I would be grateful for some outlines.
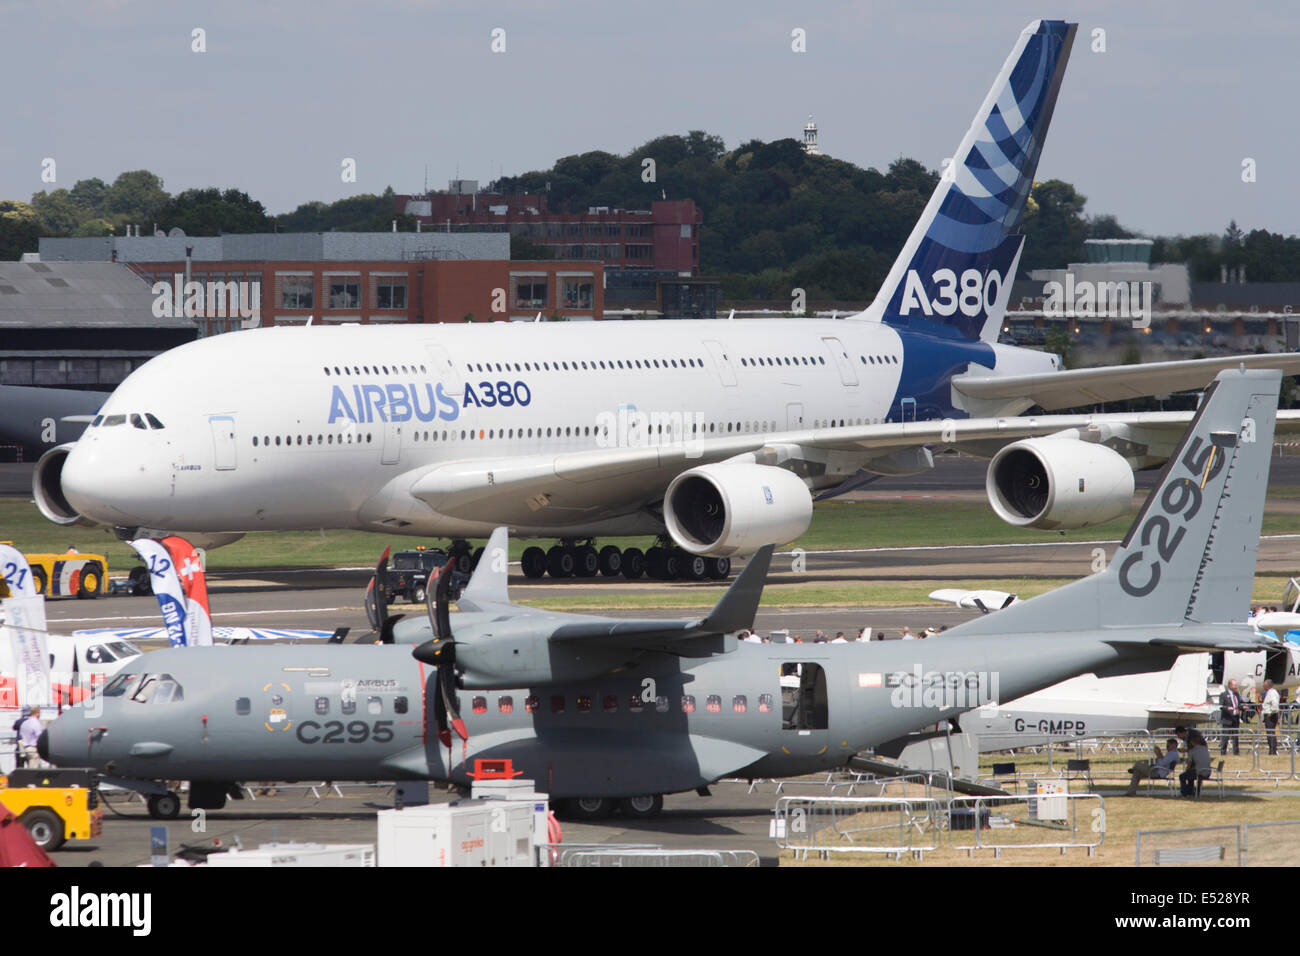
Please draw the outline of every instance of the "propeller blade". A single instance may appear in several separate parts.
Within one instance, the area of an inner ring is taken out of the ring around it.
[[[378,561],[375,572],[367,588],[364,602],[368,620],[373,630],[380,631],[388,616],[387,564],[391,548],[386,548]]]

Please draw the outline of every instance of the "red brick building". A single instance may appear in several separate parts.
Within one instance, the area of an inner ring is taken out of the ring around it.
[[[544,194],[496,194],[476,192],[473,181],[459,181],[447,193],[395,196],[395,213],[409,215],[431,230],[450,232],[505,232],[550,248],[557,259],[601,260],[607,269],[672,271],[696,276],[699,268],[699,239],[703,216],[692,200],[669,200],[653,202],[650,210],[629,210],[595,206],[579,213],[551,209]]]

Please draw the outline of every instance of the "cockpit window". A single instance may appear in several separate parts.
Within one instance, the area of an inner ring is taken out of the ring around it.
[[[88,663],[106,663],[117,659],[115,655],[105,647],[99,644],[95,644],[88,647],[85,653],[85,657]]]
[[[131,700],[139,703],[162,704],[183,700],[181,685],[169,674],[145,674],[140,677],[139,685],[130,696]]]
[[[130,421],[133,427],[143,430],[148,429],[142,417],[138,414],[134,413],[130,415]]]
[[[98,427],[105,417],[101,415],[96,415],[91,423],[91,427]]]
[[[126,415],[109,415],[104,417],[102,423],[103,427],[115,427],[126,423]]]
[[[135,656],[139,656],[143,653],[140,648],[129,642],[125,641],[115,641],[103,645],[113,654],[116,659],[121,660]]]
[[[146,413],[144,417],[152,428],[156,430],[160,430],[164,428],[163,424],[153,415],[150,413]]]
[[[102,692],[103,697],[115,697],[122,696],[137,686],[140,675],[134,674],[120,673],[106,684]]]

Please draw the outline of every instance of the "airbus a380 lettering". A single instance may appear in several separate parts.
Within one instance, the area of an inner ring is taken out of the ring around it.
[[[1023,241],[1018,231],[1075,31],[1075,25],[1039,20],[1021,35],[870,308],[845,320],[663,321],[256,329],[203,339],[157,357],[125,379],[78,442],[50,450],[38,465],[33,492],[44,514],[55,522],[101,524],[125,534],[166,531],[211,544],[251,531],[344,527],[424,536],[481,537],[503,523],[519,536],[559,538],[561,545],[525,552],[524,573],[723,576],[731,556],[802,535],[811,517],[813,493],[834,495],[879,475],[910,474],[932,467],[931,448],[952,447],[992,457],[988,480],[989,501],[1003,519],[1021,526],[1077,529],[1125,511],[1133,493],[1133,468],[1155,465],[1169,456],[1191,414],[1014,417],[1035,404],[1049,410],[1206,385],[1220,368],[1254,364],[1300,371],[1300,356],[1257,355],[1143,365],[1137,384],[1133,366],[1063,371],[1054,355],[996,343]],[[662,536],[646,555],[579,540],[610,534]]]

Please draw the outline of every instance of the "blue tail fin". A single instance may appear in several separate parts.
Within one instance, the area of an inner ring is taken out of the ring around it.
[[[1034,21],[1021,34],[914,229],[873,302],[859,318],[932,331],[940,335],[996,341],[1023,239],[1018,232],[1077,26],[1060,21]]]

